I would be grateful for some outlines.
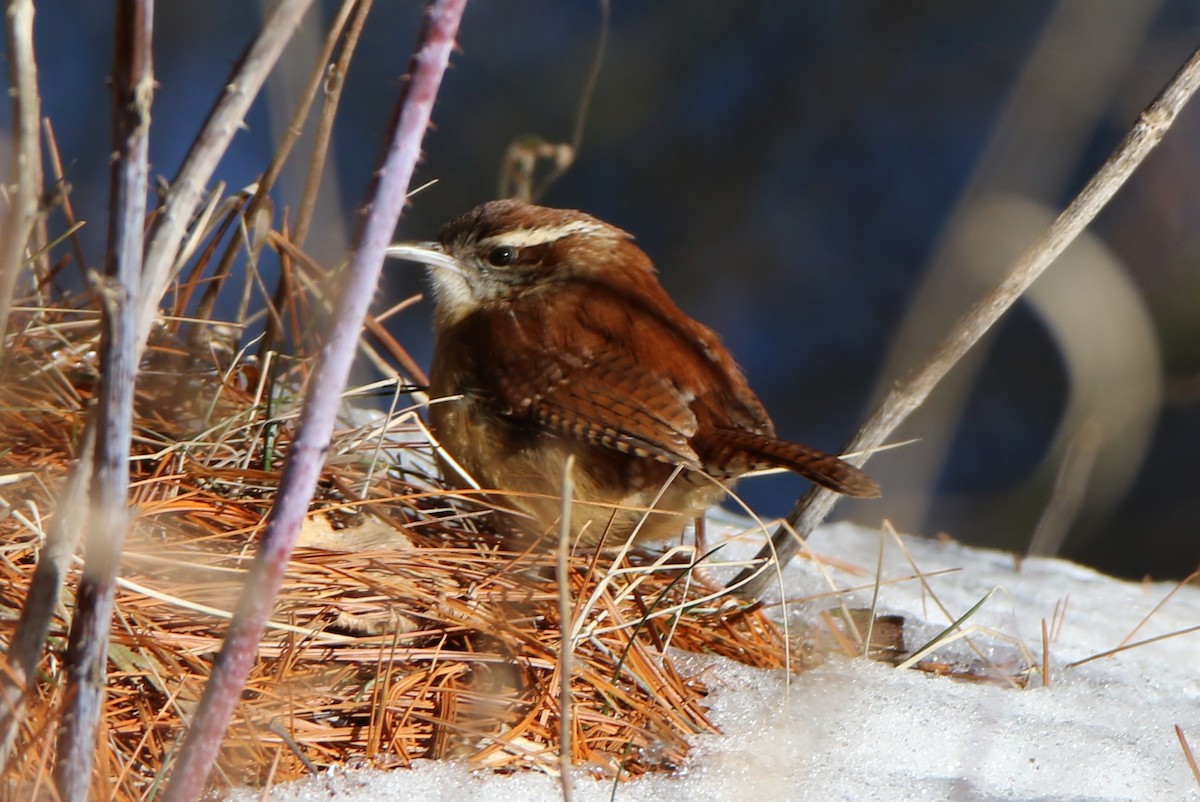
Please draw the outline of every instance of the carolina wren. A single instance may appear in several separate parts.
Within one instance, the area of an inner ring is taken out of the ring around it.
[[[842,494],[878,497],[879,486],[861,470],[826,452],[777,439],[769,416],[716,334],[680,311],[656,279],[654,265],[625,232],[584,213],[504,200],[485,203],[443,227],[436,242],[394,244],[388,254],[428,264],[436,299],[434,353],[430,376],[430,397],[461,396],[429,407],[430,427],[445,449],[482,487],[494,490],[520,530],[535,537],[557,536],[565,459],[575,454],[571,535],[580,546],[619,542],[635,534],[638,540],[661,540],[679,534],[689,518],[700,516],[744,473],[780,466]]]

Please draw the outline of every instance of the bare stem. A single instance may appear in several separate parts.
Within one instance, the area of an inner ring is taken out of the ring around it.
[[[136,321],[134,366],[145,347],[150,326],[190,219],[199,204],[202,190],[233,137],[249,105],[311,0],[283,0],[266,23],[263,32],[238,64],[168,194],[161,217],[142,261],[140,301],[133,309]],[[22,716],[24,687],[39,661],[68,568],[88,512],[85,492],[91,480],[100,415],[90,415],[79,449],[80,456],[73,465],[59,505],[64,514],[55,518],[37,564],[8,655],[11,675],[0,675],[0,703],[0,763],[7,763]],[[8,7],[10,40],[19,123],[16,140],[36,148],[37,91],[32,58],[32,5],[26,0],[11,0]],[[32,158],[17,146],[20,187],[37,187]],[[17,252],[15,267],[19,269],[28,231],[19,244],[4,238],[0,253]],[[121,221],[125,235],[137,230],[139,259],[145,206],[136,227]],[[33,117],[32,138],[26,135],[26,116]],[[0,261],[0,287],[6,279],[5,262]],[[0,313],[7,309],[7,292],[0,296]],[[131,245],[118,246],[114,238],[110,256]],[[38,190],[32,190],[34,215]],[[115,524],[106,531],[125,531]],[[4,232],[17,231],[12,225],[5,225]],[[115,214],[109,226],[117,224]],[[31,218],[23,226],[31,228]]]
[[[63,191],[61,196],[64,216],[68,229],[73,231],[70,237],[70,241],[77,268],[81,271],[81,277],[85,279],[88,262],[84,255],[77,228],[78,222],[71,199],[71,192]],[[47,152],[52,169],[52,179],[57,186],[66,186],[66,181],[62,162],[53,125],[48,117],[42,120],[42,128],[46,140]],[[57,269],[50,269],[45,280],[52,281],[57,273]]]
[[[574,795],[572,771],[573,763],[572,725],[573,705],[571,691],[574,658],[570,571],[572,505],[574,493],[573,471],[574,467],[574,455],[569,455],[566,461],[563,472],[559,538],[557,552],[557,570],[560,625],[559,686],[559,760],[561,795],[563,802],[572,802]]]
[[[326,90],[304,187],[296,217],[296,222],[292,238],[297,247],[303,248],[315,208],[322,176],[327,159],[327,154],[332,138],[332,131],[350,63],[356,48],[373,0],[359,0],[337,59],[324,76]]]
[[[41,190],[39,176],[40,157],[38,127],[40,101],[37,86],[37,71],[33,48],[33,28],[34,8],[31,0],[10,0],[6,6],[10,84],[13,107],[12,161],[10,172],[17,182],[0,231],[0,364],[7,349],[3,347],[15,286],[24,262],[27,241],[36,217],[38,196]],[[7,655],[10,671],[0,674],[0,767],[6,766],[22,714],[25,685],[35,668],[57,595],[56,591],[47,599],[43,593],[38,600],[50,603],[43,623],[35,621],[31,631],[24,608]],[[42,633],[35,648],[29,649],[31,637],[40,628]],[[28,609],[34,588],[25,600]]]
[[[257,652],[257,648],[320,473],[363,322],[378,281],[385,251],[398,221],[434,103],[452,48],[466,0],[436,0],[429,10],[392,123],[388,149],[367,196],[364,219],[337,304],[328,341],[320,352],[278,491],[236,611],[164,795],[165,802],[191,802],[199,797]]]
[[[10,67],[13,110],[13,137],[11,175],[15,178],[16,186],[0,234],[0,343],[4,342],[14,290],[25,260],[26,243],[36,221],[41,190],[41,162],[39,132],[40,102],[37,80],[37,69],[33,46],[33,30],[34,8],[32,0],[9,0],[6,7],[8,40],[8,59]],[[0,362],[3,354],[8,349],[0,348]]]
[[[7,767],[24,713],[26,696],[44,647],[70,562],[74,554],[87,512],[87,490],[91,479],[96,427],[89,422],[79,449],[78,457],[71,467],[57,505],[60,514],[53,517],[38,559],[6,657],[9,670],[0,674],[0,770]]]
[[[1193,54],[1149,107],[1143,112],[1135,125],[1101,168],[1035,244],[1015,264],[1003,280],[981,298],[957,322],[924,363],[895,385],[843,451],[860,455],[850,460],[859,466],[922,403],[945,376],[1083,230],[1107,204],[1166,133],[1181,110],[1200,85],[1200,49]],[[760,564],[743,572],[730,584],[744,583],[737,592],[757,599],[770,581],[770,566],[786,564],[798,551],[798,542],[787,526],[781,526],[772,534],[773,548],[770,543],[756,555]],[[826,517],[840,496],[815,486],[799,500],[786,519],[799,537],[807,537]]]
[[[333,125],[349,65],[372,5],[372,0],[345,0],[335,22],[336,30],[331,31],[319,56],[305,91],[304,115],[293,115],[292,130],[299,132],[319,89],[324,85],[325,99],[318,119],[315,136],[293,230],[290,239],[297,249],[302,248],[316,204],[321,179],[327,160]],[[269,351],[274,350],[283,334],[281,323],[288,294],[289,275],[287,270],[281,268],[272,302],[277,314],[268,317],[263,336],[258,347],[258,356],[261,361]],[[346,33],[335,62],[329,63],[344,28]]]
[[[108,249],[104,280],[98,288],[102,317],[96,442],[91,487],[92,518],[83,573],[79,584],[66,655],[66,690],[54,776],[61,799],[86,802],[99,720],[104,700],[109,634],[114,604],[116,578],[128,526],[129,455],[131,442],[137,347],[135,316],[142,262],[143,230],[147,204],[149,124],[154,83],[152,61],[153,0],[120,0],[116,13],[113,82],[113,159],[110,180]]]

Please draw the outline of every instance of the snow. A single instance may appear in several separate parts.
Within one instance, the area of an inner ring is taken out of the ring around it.
[[[1186,585],[1171,595],[1174,583],[1124,583],[1062,560],[1032,558],[1018,566],[1012,555],[917,538],[902,540],[945,612],[915,578],[880,586],[878,612],[904,615],[907,648],[923,644],[988,596],[964,626],[980,628],[970,638],[992,664],[1012,671],[1042,660],[1042,620],[1052,631],[1049,687],[1034,673],[1025,691],[992,681],[962,681],[858,658],[836,656],[799,675],[755,669],[718,658],[679,654],[684,669],[703,674],[711,690],[712,717],[723,735],[697,737],[687,766],[674,776],[654,775],[618,784],[594,780],[582,772],[575,777],[576,800],[888,800],[1200,800],[1200,793],[1174,729],[1177,724],[1200,751],[1200,632],[1184,633],[1069,668],[1068,664],[1117,647],[1153,611],[1131,643],[1200,625],[1200,588]],[[457,763],[421,761],[411,771],[336,771],[272,790],[270,800],[298,802],[404,799],[455,802],[533,802],[563,799],[558,779],[541,774],[495,775]],[[812,552],[864,568],[859,577],[827,567],[840,588],[871,584],[884,542],[884,581],[914,576],[908,557],[892,536],[845,523],[823,528],[809,541]],[[827,581],[812,560],[796,560],[783,577],[790,599],[829,591]],[[986,674],[989,669],[961,638],[938,649],[932,657]],[[837,602],[827,599],[789,604],[788,621],[794,633]],[[870,587],[847,597],[851,607],[870,607]],[[750,555],[753,544],[734,544],[726,558]],[[259,798],[248,792],[235,799]]]

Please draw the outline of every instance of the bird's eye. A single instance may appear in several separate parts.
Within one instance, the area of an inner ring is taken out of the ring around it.
[[[511,246],[497,246],[488,253],[487,258],[490,265],[497,267],[503,267],[512,264],[516,257],[516,249]]]

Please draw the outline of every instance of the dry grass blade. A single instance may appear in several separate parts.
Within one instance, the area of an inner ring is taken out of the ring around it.
[[[1043,687],[1049,687],[1051,684],[1050,657],[1049,642],[1050,644],[1049,629],[1046,621],[1043,617],[1041,624],[1042,652],[1042,681]]]
[[[42,125],[47,146],[47,152],[53,171],[52,175],[55,185],[64,188],[61,196],[63,213],[68,226],[65,232],[58,237],[59,240],[69,238],[77,267],[81,273],[81,278],[86,279],[86,267],[89,263],[84,255],[77,232],[85,225],[76,219],[70,190],[67,184],[57,140],[53,125],[49,118],[45,118]],[[58,272],[58,268],[52,268],[46,279],[53,281]],[[58,243],[55,239],[48,244],[47,249],[54,248]]]
[[[1128,650],[1137,648],[1167,639],[1200,631],[1200,624],[1141,640],[1116,647],[1067,664],[1064,668],[1069,669]]]
[[[1197,786],[1200,786],[1200,766],[1182,728],[1176,724],[1174,728],[1189,767],[1196,782]]]
[[[1200,571],[1195,571],[1182,580],[1163,597],[1122,640],[1119,646],[1124,646],[1129,643],[1149,620],[1170,601],[1171,598],[1182,588],[1200,578]]]
[[[552,554],[515,554],[468,518],[445,513],[458,495],[429,483],[433,454],[415,422],[387,428],[386,458],[409,466],[406,473],[374,469],[376,444],[355,427],[336,435],[322,476],[299,549],[290,560],[271,628],[266,632],[220,756],[221,783],[284,782],[307,774],[306,760],[321,769],[350,762],[388,768],[426,757],[465,758],[501,770],[535,768],[558,773],[561,741],[560,650],[575,621],[562,619]],[[124,800],[143,799],[164,774],[186,720],[196,711],[228,611],[246,574],[248,539],[260,526],[279,484],[278,471],[261,471],[263,411],[237,365],[203,369],[197,361],[186,386],[152,371],[137,399],[132,490],[139,515],[131,532],[115,601],[120,626],[112,634],[102,757],[96,796]],[[730,613],[694,603],[712,590],[662,566],[654,570],[581,555],[570,558],[570,597],[591,600],[576,642],[570,730],[575,762],[618,777],[677,767],[686,757],[690,735],[714,730],[703,709],[704,685],[680,673],[659,645],[732,657],[765,668],[785,665],[786,641],[762,612]],[[0,520],[6,560],[0,561],[0,603],[14,609],[28,586],[42,526],[53,526],[63,511],[54,501],[73,453],[56,432],[81,429],[85,414],[73,397],[90,398],[97,380],[96,366],[82,359],[63,375],[44,370],[15,389],[0,407],[0,425],[26,445],[0,454],[5,499],[40,513]],[[50,652],[41,661],[4,783],[18,797],[31,797],[55,758],[53,720],[61,704],[62,648],[69,606],[52,620]],[[70,353],[91,354],[99,334],[98,322],[67,309],[41,311],[14,363],[28,374],[45,361],[44,343],[73,337]],[[645,616],[652,598],[677,612],[667,619]],[[279,432],[279,450],[290,449],[294,423],[284,423]],[[0,621],[0,639],[11,635],[12,621]],[[61,380],[74,382],[73,394],[62,394]],[[88,326],[63,327],[71,319],[87,319]]]
[[[963,628],[964,624],[989,600],[995,591],[995,588],[987,593],[961,616],[915,651],[901,663],[897,667],[902,669],[910,667],[918,662],[925,656],[953,639],[965,637],[969,630]]]
[[[886,540],[882,531],[881,533],[875,575],[875,581],[873,586],[868,629],[862,644],[862,653],[864,657],[869,656],[873,639],[873,630],[876,622],[879,598],[879,592],[882,579],[885,547]]]

